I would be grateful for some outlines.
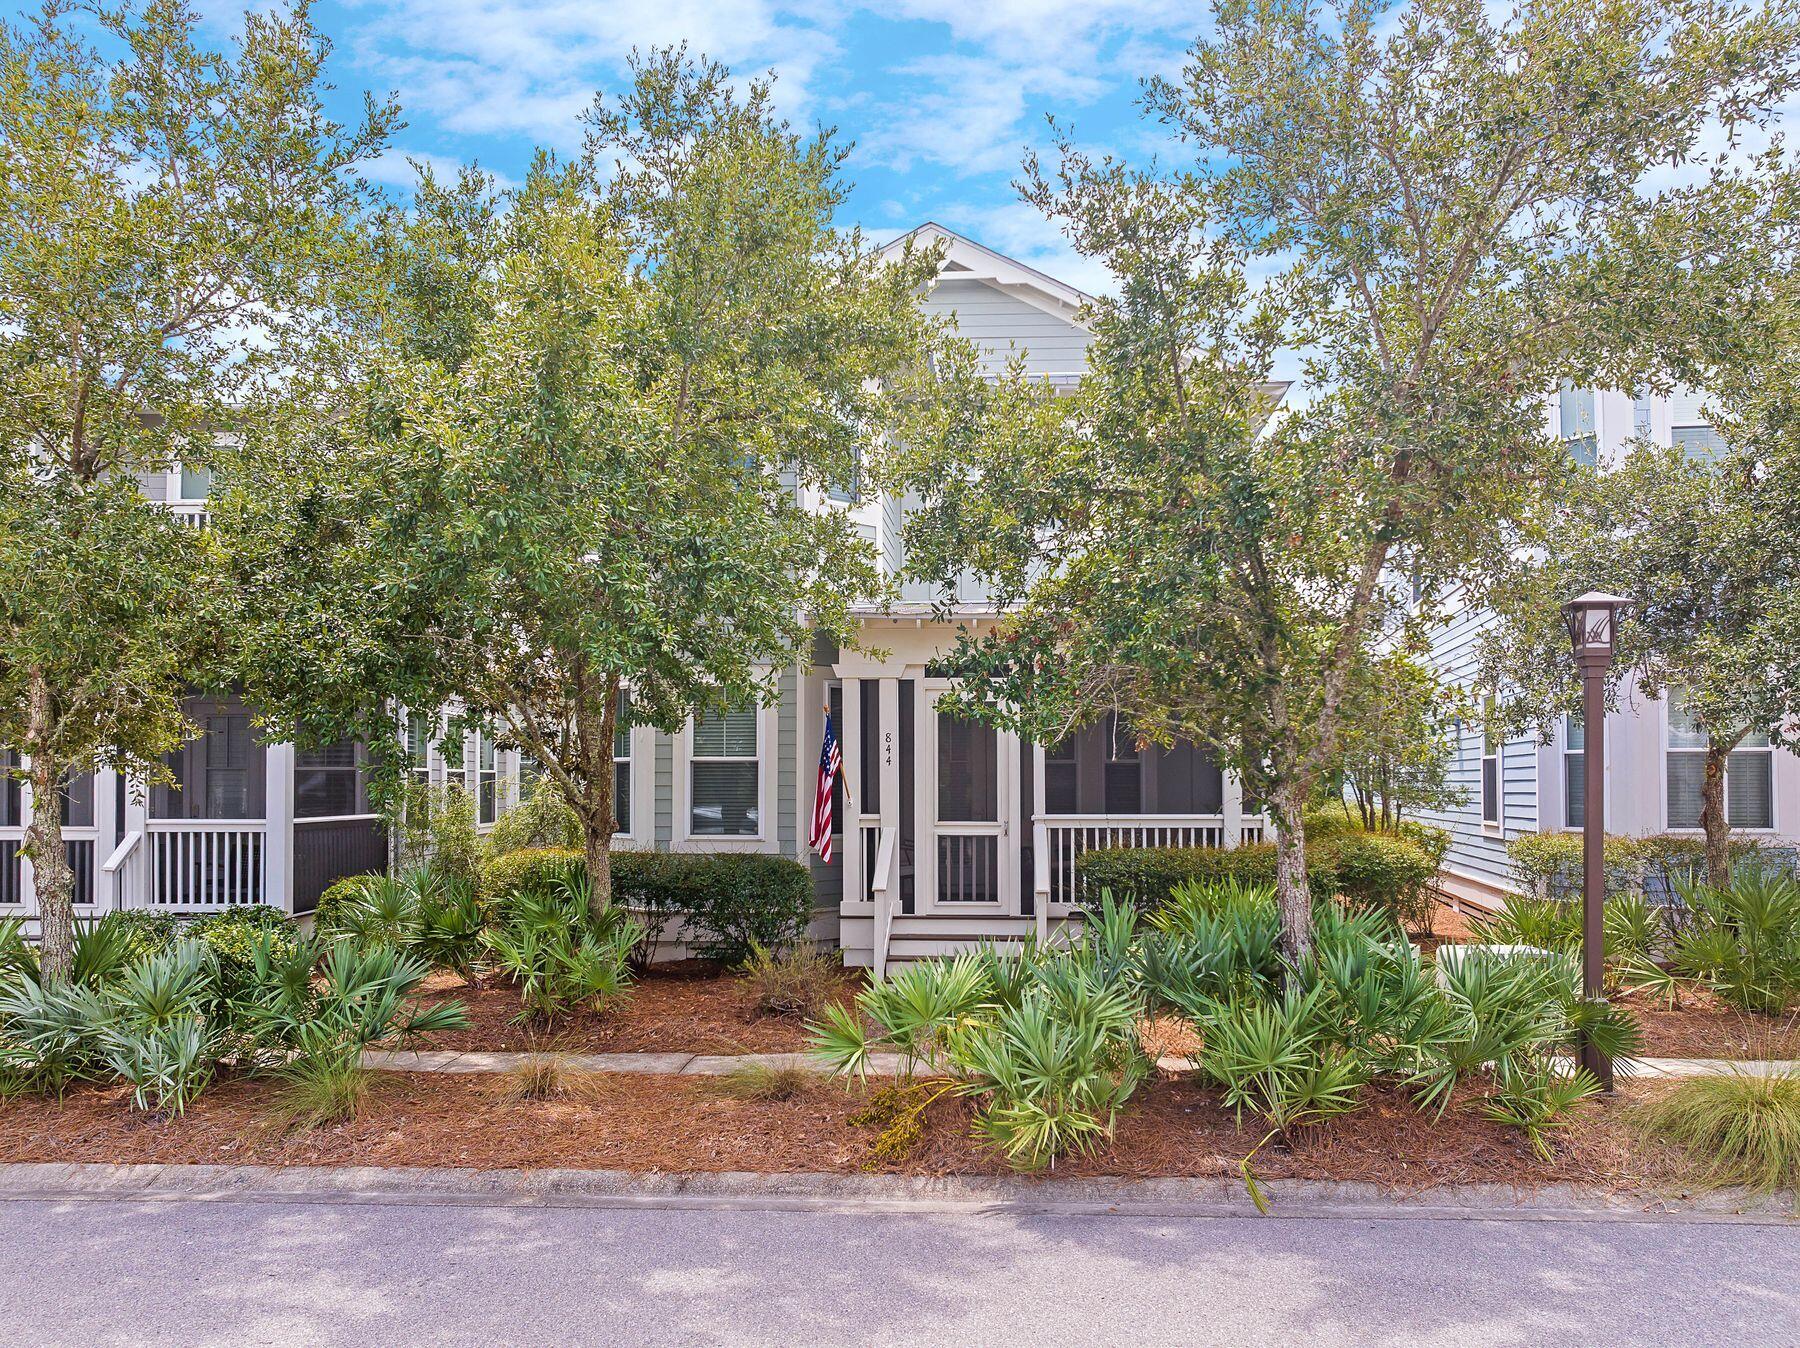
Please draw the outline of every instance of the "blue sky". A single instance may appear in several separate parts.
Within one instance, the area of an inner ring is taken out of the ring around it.
[[[597,91],[618,89],[631,47],[680,42],[726,63],[738,74],[778,71],[777,98],[785,114],[799,126],[833,125],[857,147],[847,170],[856,187],[844,220],[886,237],[930,218],[1085,288],[1104,287],[1104,274],[1068,250],[1055,228],[1018,200],[1012,185],[1026,144],[1047,145],[1046,112],[1068,122],[1083,145],[1143,158],[1164,141],[1136,107],[1141,76],[1176,72],[1205,15],[1205,6],[1162,0],[893,0],[878,6],[757,0],[330,0],[315,7],[315,19],[336,43],[332,69],[346,117],[365,88],[399,95],[409,124],[372,176],[397,189],[412,181],[406,156],[447,163],[475,160],[506,178],[521,174],[536,144],[566,150],[579,145],[578,117]],[[223,29],[241,6],[206,0]]]

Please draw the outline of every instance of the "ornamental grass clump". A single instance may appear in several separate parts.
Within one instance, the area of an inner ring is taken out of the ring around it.
[[[1687,1079],[1641,1111],[1641,1120],[1651,1133],[1677,1144],[1694,1159],[1701,1177],[1710,1184],[1741,1185],[1766,1194],[1784,1186],[1800,1197],[1800,1073],[1790,1071],[1765,1075],[1738,1068],[1726,1074]]]
[[[750,1014],[755,1017],[803,1017],[818,1012],[843,985],[843,967],[838,953],[823,951],[802,941],[776,952],[758,943],[752,945],[750,955],[736,969],[743,984]]]

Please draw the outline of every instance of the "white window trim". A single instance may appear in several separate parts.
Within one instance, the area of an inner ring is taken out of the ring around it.
[[[1568,746],[1568,728],[1572,717],[1566,713],[1560,720],[1557,735],[1557,751],[1559,766],[1559,784],[1561,797],[1559,831],[1567,833],[1582,833],[1584,825],[1573,825],[1568,822],[1570,803],[1568,763],[1571,755],[1583,753]]]
[[[1486,836],[1501,836],[1505,830],[1505,789],[1504,762],[1505,740],[1495,738],[1495,753],[1489,754],[1486,750],[1488,735],[1485,723],[1477,731],[1477,759],[1476,804],[1478,819],[1482,833]],[[1487,819],[1483,799],[1485,784],[1485,766],[1490,757],[1495,763],[1495,819]]]
[[[758,763],[759,831],[755,836],[696,835],[691,832],[692,744],[693,721],[690,717],[674,739],[672,849],[688,851],[718,851],[779,852],[779,836],[776,818],[779,707],[765,705],[758,710]]]
[[[1683,836],[1703,836],[1703,829],[1698,826],[1673,826],[1670,822],[1668,761],[1671,752],[1705,753],[1703,749],[1674,749],[1669,742],[1669,720],[1670,698],[1666,695],[1659,700],[1658,722],[1660,809],[1663,831]],[[1730,757],[1743,749],[1732,750],[1727,756],[1725,768],[1725,782],[1728,834],[1749,837],[1777,837],[1780,832],[1779,825],[1782,815],[1778,765],[1774,757],[1773,744],[1751,748],[1747,752],[1767,752],[1770,756],[1770,827],[1733,826],[1729,824],[1729,781]]]

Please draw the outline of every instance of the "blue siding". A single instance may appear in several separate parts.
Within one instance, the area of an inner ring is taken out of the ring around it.
[[[1444,862],[1448,870],[1497,887],[1511,887],[1505,843],[1521,835],[1538,831],[1538,745],[1532,736],[1520,736],[1499,745],[1502,817],[1500,829],[1484,827],[1480,814],[1480,780],[1483,734],[1479,724],[1462,724],[1450,775],[1451,783],[1464,793],[1464,804],[1450,810],[1420,812],[1420,820],[1449,830],[1452,841]],[[1433,640],[1428,661],[1446,683],[1470,689],[1477,683],[1475,644],[1492,620],[1488,613],[1467,610],[1448,621]]]

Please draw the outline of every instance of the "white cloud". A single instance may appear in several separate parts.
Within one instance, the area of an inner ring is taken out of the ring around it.
[[[432,114],[445,130],[477,134],[515,134],[566,150],[580,143],[579,114],[589,106],[597,90],[618,87],[629,51],[686,42],[692,52],[725,62],[741,77],[778,69],[777,100],[790,117],[809,116],[813,72],[837,50],[831,33],[770,0],[585,0],[402,0],[371,14],[358,33],[354,51],[361,65],[394,82],[405,106]]]
[[[418,174],[414,162],[428,166],[441,182],[454,182],[463,165],[451,156],[411,149],[392,148],[360,167],[362,175],[372,183],[410,190],[418,183]],[[489,169],[498,188],[507,190],[518,186],[517,181]]]

